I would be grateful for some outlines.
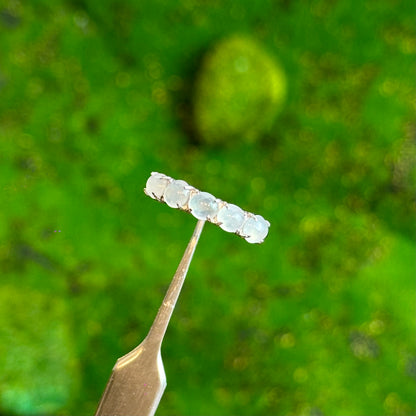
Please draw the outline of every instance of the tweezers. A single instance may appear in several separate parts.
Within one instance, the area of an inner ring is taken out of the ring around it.
[[[155,413],[167,384],[161,356],[161,345],[169,322],[184,282],[187,272],[204,225],[206,220],[198,220],[195,229],[186,249],[153,323],[144,341],[130,352],[117,360],[110,377],[96,412],[95,416],[151,416]]]

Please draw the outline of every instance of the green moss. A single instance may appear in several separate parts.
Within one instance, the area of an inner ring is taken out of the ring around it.
[[[161,349],[168,383],[157,415],[202,414],[267,415],[273,414],[382,415],[415,414],[415,286],[414,147],[414,3],[337,1],[299,2],[204,2],[193,0],[175,2],[123,0],[98,0],[42,2],[5,1],[0,8],[0,91],[0,262],[1,280],[0,313],[0,414],[93,415],[116,359],[135,347],[146,335],[193,229],[195,219],[150,200],[141,192],[151,170],[164,172],[264,216],[273,224],[264,245],[254,246],[207,224]],[[227,37],[231,33],[249,33],[282,63],[289,88],[283,114],[262,124],[264,112],[252,97],[264,90],[264,58],[276,67],[271,57],[246,36]],[[194,95],[195,113],[207,118],[207,135],[198,147],[188,140],[190,73],[201,50],[223,38],[203,60]],[[229,74],[238,43],[244,44],[244,54],[260,53],[246,74]],[[79,393],[72,391],[77,376],[66,322],[65,303],[70,304],[81,382]],[[351,334],[359,334],[358,345],[375,346],[378,356],[359,355]],[[223,99],[225,85],[231,85],[228,99]],[[17,282],[31,291],[16,290]],[[224,83],[211,81],[216,73]]]
[[[234,35],[221,41],[208,53],[203,62],[196,84],[194,99],[194,114],[196,130],[204,142],[215,144],[225,144],[239,140],[254,141],[262,133],[270,127],[276,115],[281,108],[285,98],[286,90],[286,80],[283,71],[269,54],[259,45],[250,38],[238,35]]]
[[[74,392],[74,388],[77,382],[76,360],[67,324],[65,305],[60,299],[52,298],[38,292],[23,291],[11,286],[5,286],[0,289],[0,337],[1,341],[0,350],[0,409],[5,412],[16,414],[49,414],[61,411],[67,406]]]

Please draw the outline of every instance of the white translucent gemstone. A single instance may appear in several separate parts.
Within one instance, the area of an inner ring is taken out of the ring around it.
[[[167,204],[168,205],[173,208],[180,208],[184,206],[187,202],[189,198],[190,190],[185,188],[189,186],[185,181],[181,180],[173,180],[167,187],[164,192],[164,199]]]
[[[152,173],[152,174],[147,181],[146,186],[146,193],[150,196],[155,199],[161,199],[163,195],[165,190],[169,183],[169,178],[162,174],[158,173]]]
[[[217,220],[220,227],[224,230],[228,232],[235,232],[240,229],[245,219],[245,214],[243,210],[239,207],[235,205],[231,204],[225,204],[219,211],[217,215]]]
[[[241,234],[245,237],[246,241],[250,243],[261,243],[265,238],[267,236],[270,223],[263,218],[263,217],[259,215],[255,215],[254,218],[250,216],[244,224],[242,228]]]
[[[211,219],[215,216],[218,210],[218,204],[214,196],[206,192],[200,192],[191,196],[190,200],[188,205],[191,210],[192,215],[198,219],[204,220]]]

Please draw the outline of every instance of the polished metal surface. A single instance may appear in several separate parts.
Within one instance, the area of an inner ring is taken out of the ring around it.
[[[205,222],[204,220],[199,220],[184,254],[150,330],[143,342],[133,350],[118,360],[115,365],[95,415],[100,416],[149,416],[154,415],[166,386],[166,378],[161,357],[161,345],[171,316],[178,298],[197,244]]]

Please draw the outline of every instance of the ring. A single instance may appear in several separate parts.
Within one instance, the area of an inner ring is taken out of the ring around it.
[[[154,199],[165,203],[171,207],[183,210],[190,213],[199,220],[205,220],[217,225],[225,231],[236,234],[243,238],[250,243],[262,243],[268,234],[270,223],[261,216],[243,210],[236,205],[228,203],[219,199],[208,193],[200,191],[182,180],[176,180],[166,175],[156,172],[152,172],[147,182],[144,190],[145,194]]]

